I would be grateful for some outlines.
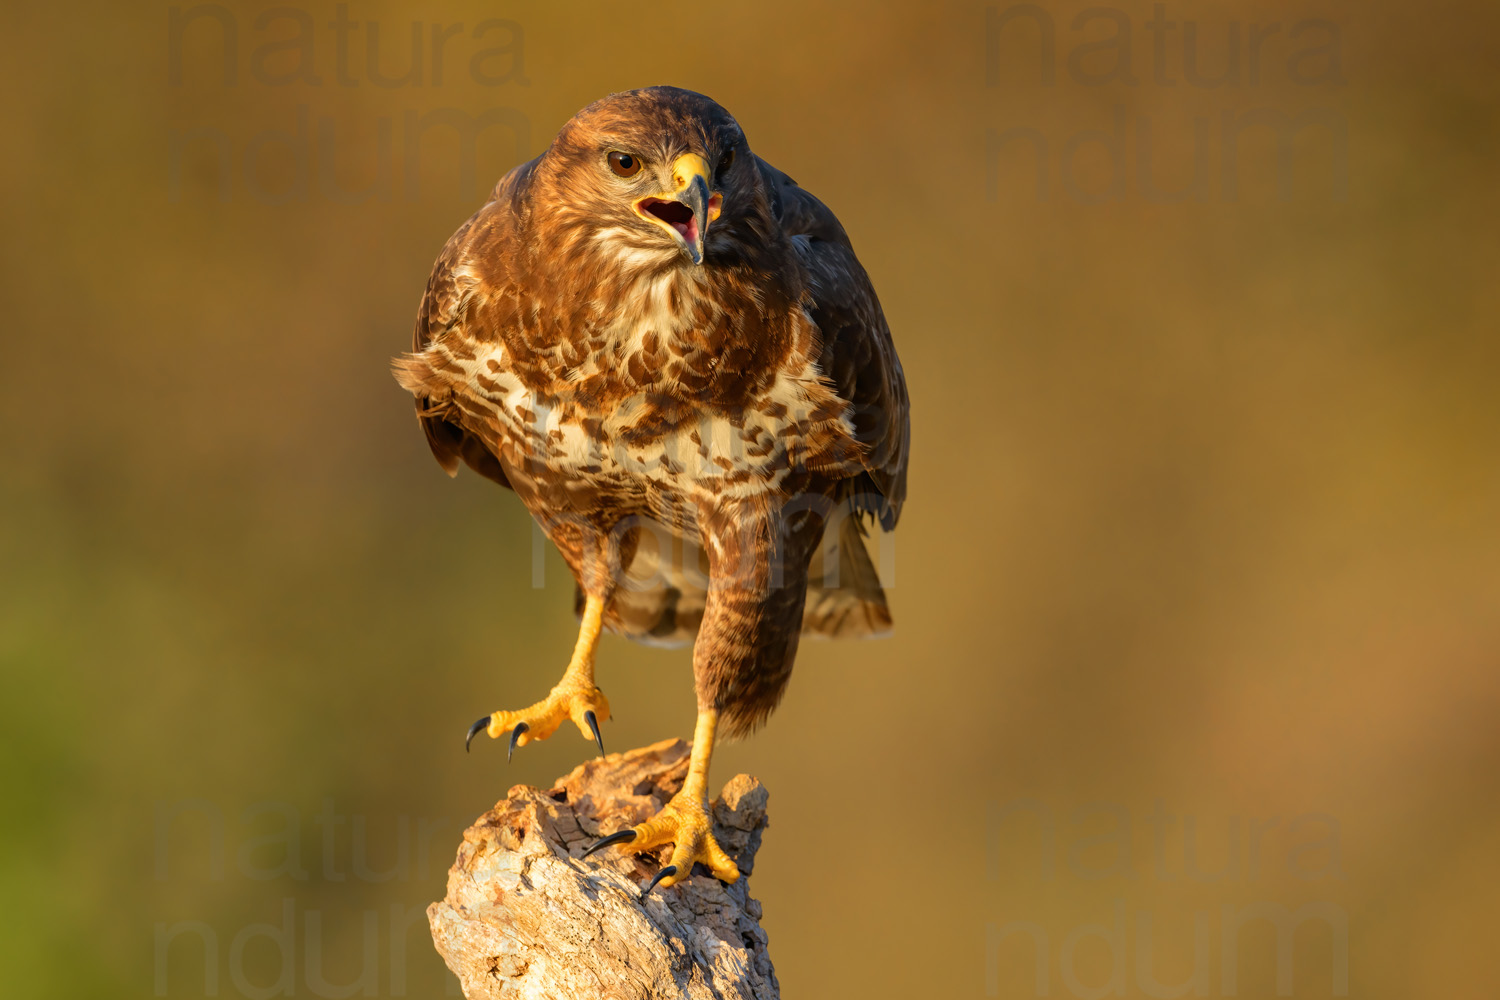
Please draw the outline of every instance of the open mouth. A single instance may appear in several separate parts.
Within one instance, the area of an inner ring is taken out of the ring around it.
[[[640,203],[638,207],[641,212],[658,219],[677,232],[690,246],[696,244],[697,236],[697,221],[691,208],[679,201],[654,198],[647,198]]]

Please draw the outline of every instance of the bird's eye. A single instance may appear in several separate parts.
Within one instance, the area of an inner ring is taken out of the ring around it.
[[[721,175],[730,168],[734,161],[735,157],[735,151],[731,148],[724,153],[721,157],[718,165],[717,172]]]
[[[623,177],[631,177],[638,173],[641,167],[640,160],[630,154],[619,151],[611,151],[607,158],[612,171],[617,175]]]

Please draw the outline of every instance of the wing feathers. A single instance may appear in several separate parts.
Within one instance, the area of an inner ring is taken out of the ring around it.
[[[895,527],[905,498],[907,455],[909,447],[909,402],[903,373],[889,329],[870,279],[857,259],[842,225],[825,205],[783,173],[762,160],[758,162],[780,224],[793,239],[811,279],[812,315],[823,339],[820,366],[834,384],[839,396],[850,404],[856,439],[866,448],[864,460],[867,475],[851,482],[846,494],[857,498],[856,505],[875,514],[886,531]]]

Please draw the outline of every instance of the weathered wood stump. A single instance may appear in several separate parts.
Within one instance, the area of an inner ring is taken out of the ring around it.
[[[519,785],[467,830],[449,875],[446,898],[427,908],[435,945],[470,1000],[657,1000],[661,998],[777,1000],[779,991],[760,921],[761,905],[749,896],[747,883],[767,820],[767,793],[757,780],[741,773],[729,781],[712,807],[717,841],[739,866],[743,877],[728,887],[699,870],[690,880],[639,899],[639,892],[666,860],[610,847],[582,861],[579,856],[596,838],[647,820],[681,787],[688,768],[689,745],[681,740],[671,740],[582,764],[548,791]]]

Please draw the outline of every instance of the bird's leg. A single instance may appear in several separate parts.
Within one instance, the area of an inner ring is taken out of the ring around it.
[[[688,774],[682,789],[651,819],[633,828],[605,837],[589,848],[585,855],[612,844],[629,842],[633,851],[646,851],[670,843],[674,845],[669,862],[642,892],[642,897],[657,885],[669,886],[689,877],[695,862],[704,864],[716,879],[733,884],[739,877],[739,869],[714,840],[706,790],[707,777],[719,716],[718,709],[699,709]]]
[[[517,746],[548,737],[566,720],[571,718],[586,738],[592,738],[604,752],[598,725],[610,717],[609,702],[594,683],[594,664],[595,650],[602,627],[604,598],[590,594],[586,599],[579,634],[571,660],[562,678],[545,699],[519,711],[498,711],[478,720],[469,730],[468,741],[484,729],[492,739],[511,732],[510,753]]]

